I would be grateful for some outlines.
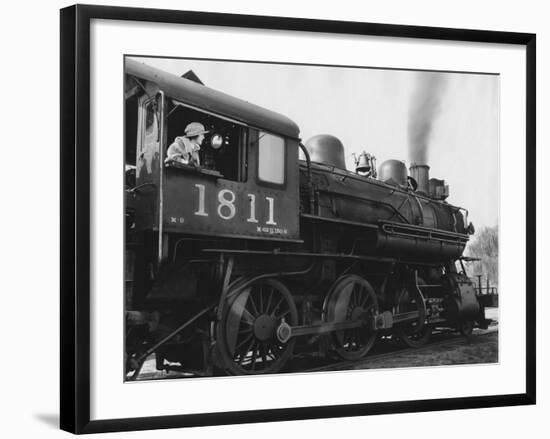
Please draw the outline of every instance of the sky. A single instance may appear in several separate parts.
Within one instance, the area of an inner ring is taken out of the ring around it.
[[[450,188],[449,203],[466,208],[475,227],[493,226],[498,223],[499,173],[499,76],[492,75],[446,72],[428,72],[405,70],[387,70],[382,68],[298,65],[181,59],[139,58],[139,61],[177,75],[193,70],[205,85],[285,115],[298,124],[303,142],[316,134],[330,134],[339,138],[344,145],[348,170],[354,170],[353,153],[368,152],[376,156],[378,165],[389,159],[403,160],[407,165],[418,156],[418,146],[426,146],[428,150],[422,156],[430,167],[430,177],[444,179]]]

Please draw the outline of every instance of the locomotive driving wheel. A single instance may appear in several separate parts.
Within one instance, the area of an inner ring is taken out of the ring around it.
[[[420,317],[415,321],[396,325],[394,329],[394,333],[401,342],[407,347],[416,348],[423,346],[428,342],[431,336],[431,328],[425,322],[426,317],[424,304],[420,302],[424,299],[419,294],[415,294],[405,287],[400,293],[398,297],[396,309],[397,314],[415,311],[418,311]],[[424,282],[419,279],[418,282],[421,286]]]
[[[326,300],[324,317],[326,322],[341,322],[363,319],[366,325],[356,328],[333,332],[333,342],[337,353],[345,360],[357,360],[365,356],[374,344],[378,331],[372,326],[372,319],[378,311],[378,302],[374,289],[366,280],[356,275],[345,275],[336,281],[329,293]]]
[[[276,334],[277,327],[284,321],[292,326],[298,325],[298,313],[293,299],[287,288],[280,282],[274,279],[260,279],[239,289],[236,293],[230,293],[230,298],[223,310],[221,320],[218,326],[217,337],[223,367],[232,374],[237,375],[274,373],[280,370],[290,358],[295,342],[293,338],[286,343],[278,341]]]

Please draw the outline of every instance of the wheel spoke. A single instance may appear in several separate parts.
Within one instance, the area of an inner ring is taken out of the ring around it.
[[[266,314],[270,314],[270,311],[269,311],[273,294],[273,288],[270,288],[269,291],[268,301],[266,307],[265,312]]]
[[[269,343],[268,345],[269,347],[269,352],[270,350],[272,354],[274,359],[276,359],[280,357],[280,354],[279,349],[277,345],[273,343]]]
[[[267,362],[265,346],[263,343],[260,346],[260,352],[263,363],[266,364]]]
[[[245,307],[243,310],[242,318],[243,317],[242,321],[250,326],[253,326],[255,318],[254,317]]]
[[[253,344],[254,340],[253,339],[253,334],[251,334],[247,337],[241,342],[236,346],[235,351],[236,352],[238,352],[240,348],[250,341],[251,339]],[[250,345],[249,346],[250,348]],[[245,353],[246,355],[246,352]]]
[[[355,305],[357,306],[361,306],[361,305],[365,296],[365,292],[363,288],[359,288],[356,295],[356,300]]]
[[[373,304],[369,305],[368,307],[364,308],[364,312],[363,310],[364,313],[369,311],[374,308],[375,305]]]
[[[283,317],[289,314],[290,313],[290,309],[287,309],[287,310],[275,316],[276,320],[280,320]]]
[[[251,292],[249,296],[249,300],[248,302],[252,305],[253,309],[253,314],[254,316],[258,316],[260,314],[256,305],[254,299],[252,292]]]
[[[263,306],[263,290],[261,286],[260,285],[259,292],[259,308],[260,314],[263,314],[264,311]]]
[[[251,366],[252,370],[254,370],[256,365],[257,354],[257,350],[260,349],[256,346],[254,346],[254,348],[251,361]]]
[[[269,315],[274,316],[275,316],[275,313],[278,309],[284,300],[284,297],[281,297],[277,304],[273,309],[272,313]]]
[[[348,298],[348,302],[347,306],[348,310],[352,310],[354,306],[355,298],[355,286],[352,286]]]
[[[347,329],[343,331],[343,343],[344,345],[349,344],[350,340],[350,331]]]
[[[244,352],[239,362],[239,365],[242,365],[244,361],[247,357],[248,356],[248,352],[250,352],[250,349],[254,347],[255,343],[255,339],[253,338],[247,348]]]

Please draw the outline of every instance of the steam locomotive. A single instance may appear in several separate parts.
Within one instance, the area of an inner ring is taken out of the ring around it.
[[[157,370],[175,366],[202,376],[215,373],[244,374],[274,373],[283,370],[293,355],[308,353],[354,360],[365,357],[379,335],[394,338],[413,348],[426,344],[434,327],[447,327],[469,335],[474,326],[487,327],[484,310],[464,269],[462,253],[474,227],[467,221],[467,210],[446,203],[448,188],[442,180],[430,179],[428,165],[412,164],[410,174],[401,160],[387,160],[377,170],[376,159],[365,151],[357,159],[355,172],[346,170],[343,144],[331,135],[318,135],[302,144],[298,126],[287,117],[209,88],[192,75],[175,76],[128,58],[125,62],[125,155],[126,167],[125,214],[126,218],[125,349],[128,380],[137,375],[145,359],[154,352]],[[190,122],[199,122],[209,130],[200,152],[201,167],[166,160],[166,149]]]

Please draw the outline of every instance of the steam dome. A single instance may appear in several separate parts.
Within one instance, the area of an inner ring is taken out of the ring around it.
[[[344,151],[344,147],[341,141],[334,136],[326,134],[321,135],[317,135],[312,137],[306,141],[305,145],[310,155],[311,161],[346,170]]]
[[[379,180],[384,181],[382,182],[397,184],[403,186],[407,186],[407,177],[408,175],[406,165],[401,161],[392,159],[384,161],[380,166],[378,176]]]

